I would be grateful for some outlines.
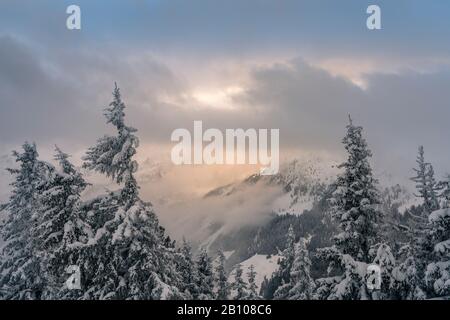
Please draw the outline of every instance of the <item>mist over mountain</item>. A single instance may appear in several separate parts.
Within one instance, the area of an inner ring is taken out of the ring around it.
[[[193,242],[196,248],[204,247],[214,256],[219,248],[233,253],[226,260],[229,267],[251,257],[255,254],[274,254],[283,249],[283,239],[290,224],[293,224],[298,237],[310,237],[312,249],[328,245],[335,227],[326,214],[327,205],[326,203],[330,187],[338,170],[335,164],[331,164],[317,159],[294,159],[283,163],[278,174],[271,176],[252,174],[236,182],[217,187],[194,199],[181,200],[167,196],[165,201],[157,205],[159,217],[175,239],[179,234]],[[385,173],[380,175],[380,186],[383,210],[403,214],[405,210],[418,201],[410,191],[408,187],[398,184],[392,176]]]

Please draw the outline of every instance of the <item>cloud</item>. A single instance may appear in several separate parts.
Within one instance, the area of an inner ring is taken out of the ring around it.
[[[448,55],[450,51],[448,40],[450,23],[448,19],[450,4],[445,0],[435,0],[431,3],[421,0],[376,1],[382,10],[382,31],[372,33],[366,29],[366,9],[373,2],[368,0],[354,0],[340,1],[328,0],[316,1],[312,0],[246,1],[235,0],[219,1],[199,0],[192,2],[180,0],[163,1],[157,0],[132,0],[125,2],[119,0],[77,1],[82,10],[82,32],[69,32],[65,27],[65,10],[71,1],[42,0],[38,2],[31,0],[3,0],[0,5],[0,30],[19,32],[50,48],[89,46],[113,42],[120,46],[147,49],[165,55],[195,56],[200,62],[216,57],[232,56],[241,57],[265,54],[293,52],[309,59],[341,56],[389,58],[410,58]]]
[[[130,123],[135,119],[145,119],[140,122],[144,126],[146,117],[154,108],[158,108],[158,96],[175,95],[181,91],[176,79],[166,67],[154,60],[151,56],[141,55],[137,57],[114,54],[107,55],[96,51],[69,50],[53,54],[49,51],[42,52],[32,45],[21,41],[12,36],[0,36],[0,126],[0,145],[18,145],[24,140],[34,140],[44,144],[63,143],[62,147],[74,143],[80,146],[94,141],[105,129],[98,125],[104,122],[102,114],[111,99],[111,93],[115,80],[119,83],[130,109]]]
[[[128,122],[139,130],[139,136],[144,144],[170,145],[170,133],[177,128],[192,129],[193,120],[202,120],[205,128],[280,128],[282,154],[294,148],[303,152],[325,152],[338,158],[344,154],[340,141],[344,133],[348,114],[352,114],[356,122],[364,125],[368,141],[374,152],[376,165],[403,176],[409,176],[418,143],[424,144],[430,160],[435,162],[439,173],[444,173],[450,154],[443,146],[450,133],[446,121],[449,117],[450,68],[445,64],[432,70],[420,70],[396,69],[391,72],[375,72],[358,75],[364,79],[365,87],[358,86],[350,79],[327,70],[315,62],[300,58],[256,65],[244,63],[213,68],[204,74],[212,77],[229,79],[219,85],[224,85],[220,98],[230,104],[232,108],[212,108],[198,98],[198,83],[186,73],[175,68],[163,58],[155,56],[145,50],[122,50],[113,44],[100,48],[61,49],[56,52],[40,49],[35,45],[12,36],[1,36],[0,41],[0,145],[3,155],[26,140],[34,140],[42,147],[50,149],[55,142],[69,153],[79,153],[105,133],[110,132],[103,119],[102,112],[111,99],[111,91],[114,81],[119,82],[127,107]],[[233,72],[239,68],[239,76],[235,83],[225,83],[233,80]],[[239,87],[239,90],[226,91],[230,87]]]
[[[51,137],[77,135],[83,136],[82,130],[77,130],[77,123],[85,127],[95,125],[89,116],[80,112],[82,102],[77,97],[77,93],[67,80],[62,78],[58,75],[52,74],[51,65],[46,65],[30,50],[28,46],[11,37],[3,36],[0,40],[0,106],[0,135],[2,143],[17,143],[26,139],[43,138],[47,139]]]
[[[450,84],[450,69],[444,66],[437,72],[423,73],[408,71],[397,73],[375,73],[364,76],[368,87],[364,90],[345,78],[333,76],[324,70],[297,59],[286,65],[275,65],[271,67],[255,70],[253,74],[253,83],[238,100],[252,106],[262,108],[262,112],[272,115],[267,125],[281,128],[281,143],[288,147],[296,147],[302,149],[324,149],[332,151],[342,150],[340,140],[344,133],[347,115],[351,113],[356,122],[364,126],[369,145],[375,150],[375,160],[384,168],[404,175],[408,174],[409,166],[413,167],[417,145],[425,144],[430,160],[435,162],[442,173],[448,169],[447,161],[450,157],[449,149],[443,147],[446,137],[450,135],[450,128],[446,123],[450,115],[450,93],[447,89]]]
[[[241,189],[238,193],[226,197],[192,198],[187,201],[165,206],[156,206],[156,209],[163,225],[167,227],[170,235],[179,241],[184,234],[191,241],[204,243],[205,239],[213,237],[219,234],[226,234],[246,226],[258,226],[269,220],[272,213],[274,201],[281,196],[283,192],[279,187],[270,187],[260,184]]]

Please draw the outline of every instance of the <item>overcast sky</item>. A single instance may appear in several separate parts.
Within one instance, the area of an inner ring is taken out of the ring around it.
[[[342,1],[228,0],[165,0],[97,1],[1,0],[0,5],[0,155],[6,154],[26,140],[36,141],[41,149],[48,150],[56,143],[68,153],[79,154],[107,131],[101,111],[110,102],[114,80],[121,86],[130,124],[138,129],[143,145],[170,145],[170,132],[177,128],[192,128],[194,120],[203,120],[204,127],[227,128],[279,128],[282,151],[315,152],[338,158],[344,153],[340,142],[345,130],[347,114],[351,113],[356,123],[363,125],[378,171],[384,170],[403,177],[410,176],[418,144],[424,144],[427,155],[441,175],[450,170],[450,41],[450,2],[446,0],[421,1],[413,0],[379,1],[351,0]],[[66,6],[77,3],[81,7],[82,27],[80,31],[66,30]],[[378,4],[382,11],[382,30],[370,31],[366,28],[366,9],[369,4]]]

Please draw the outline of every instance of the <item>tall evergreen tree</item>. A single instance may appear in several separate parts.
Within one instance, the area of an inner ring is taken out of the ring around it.
[[[162,299],[180,295],[175,285],[180,281],[175,265],[175,248],[168,244],[164,231],[161,227],[151,205],[141,200],[138,193],[139,188],[134,175],[137,169],[137,162],[133,160],[139,141],[135,135],[136,129],[125,125],[125,105],[122,101],[120,91],[116,84],[113,94],[113,100],[110,105],[105,111],[107,122],[116,128],[116,136],[105,136],[97,141],[97,144],[89,149],[85,158],[84,167],[105,174],[122,187],[119,192],[109,194],[103,205],[107,207],[100,213],[106,213],[109,217],[97,219],[105,223],[97,227],[95,236],[88,241],[88,248],[85,252],[90,271],[88,281],[90,288],[86,293],[90,297],[98,299]]]
[[[225,270],[225,256],[222,250],[218,250],[218,259],[217,264],[215,268],[216,281],[217,289],[217,299],[220,300],[224,300],[228,299],[230,292],[229,283],[228,285],[227,276]]]
[[[295,256],[295,235],[294,230],[292,224],[289,227],[286,242],[286,247],[282,254],[279,263],[279,268],[277,272],[277,276],[281,281],[281,285],[277,289],[274,294],[274,299],[287,299],[288,293],[290,289],[290,283],[291,269],[294,262]]]
[[[197,259],[196,263],[198,275],[198,284],[197,284],[199,291],[198,299],[203,300],[209,300],[214,298],[213,285],[213,280],[212,262],[206,250],[207,249],[202,248],[199,253]]]
[[[315,284],[310,274],[311,265],[311,261],[309,257],[309,253],[306,246],[306,239],[302,238],[295,245],[294,261],[291,270],[290,290],[289,290],[287,298],[290,300],[311,300],[313,296],[313,292],[315,288]]]
[[[428,217],[431,212],[439,208],[438,192],[440,188],[434,177],[434,170],[431,164],[425,161],[424,150],[423,146],[419,146],[418,151],[418,155],[416,160],[417,168],[413,168],[415,175],[411,180],[415,182],[417,191],[416,197],[421,198],[423,202],[421,206],[417,207],[414,214],[411,209],[408,213],[411,218],[410,227],[406,234],[409,236],[409,242],[404,249],[407,254],[402,261],[393,271],[393,277],[391,287],[395,289],[396,295],[408,299],[421,300],[426,298],[428,291],[424,280],[427,265],[430,259],[431,252],[433,251],[432,244],[427,238],[430,226],[428,222]]]
[[[330,260],[330,269],[344,270],[343,275],[330,278],[320,279],[318,282],[317,297],[321,299],[369,299],[365,281],[367,264],[373,261],[371,251],[378,243],[380,226],[382,219],[382,213],[378,210],[379,198],[378,191],[376,187],[377,182],[373,175],[369,161],[372,155],[362,134],[363,127],[354,125],[350,116],[347,128],[347,134],[342,141],[348,154],[347,161],[338,167],[345,170],[337,179],[335,183],[335,190],[330,201],[332,219],[337,222],[340,232],[334,239],[335,246],[317,251],[319,258]]]
[[[8,203],[3,207],[7,214],[6,219],[2,226],[2,236],[6,244],[2,251],[0,270],[0,286],[6,299],[40,299],[45,285],[40,269],[40,258],[36,253],[36,244],[32,230],[38,219],[38,194],[46,183],[49,168],[42,162],[38,160],[38,153],[36,149],[36,145],[24,142],[22,153],[14,151],[13,155],[20,167],[13,169],[7,169],[14,177],[12,184],[12,191]]]
[[[373,176],[372,169],[369,161],[372,156],[371,152],[368,148],[366,140],[362,136],[363,127],[354,125],[350,117],[347,129],[347,133],[343,140],[343,143],[348,153],[347,161],[338,167],[344,170],[343,174],[339,175],[335,183],[336,189],[331,200],[332,212],[332,217],[338,224],[341,232],[335,239],[336,247],[344,254],[348,254],[359,261],[370,262],[370,256],[369,252],[372,246],[378,242],[378,234],[382,217],[382,213],[376,209],[379,202],[378,191],[376,187],[377,181]]]
[[[184,293],[188,299],[192,299],[197,297],[199,293],[199,290],[197,286],[198,280],[197,272],[195,263],[193,259],[192,253],[192,249],[189,243],[183,238],[183,243],[180,251],[180,255],[178,260],[178,269],[181,276],[181,280],[180,291]]]
[[[125,124],[125,112],[124,114],[125,105],[121,98],[120,90],[116,84],[113,93],[113,100],[108,108],[105,109],[105,115],[108,124],[111,124],[117,129],[117,136],[105,136],[97,141],[96,145],[90,148],[84,158],[85,162],[83,166],[88,169],[97,171],[110,177],[116,182],[123,185],[120,197],[121,202],[128,208],[138,200],[138,186],[133,174],[137,171],[138,166],[133,157],[136,153],[136,149],[139,145],[139,140],[135,134],[137,130]]]
[[[76,290],[64,290],[64,286],[66,270],[70,265],[80,265],[79,256],[80,251],[87,240],[92,234],[89,226],[82,217],[80,209],[80,194],[88,186],[82,176],[68,160],[69,156],[56,147],[55,159],[59,164],[59,170],[53,168],[45,188],[39,195],[39,216],[37,225],[33,228],[33,232],[39,254],[42,258],[42,265],[41,269],[47,281],[47,286],[42,298],[76,298],[81,293]]]
[[[438,189],[439,189],[434,177],[434,170],[431,164],[425,161],[424,152],[424,147],[419,145],[417,160],[416,158],[417,168],[413,168],[416,174],[411,180],[416,183],[416,188],[418,192],[415,196],[422,198],[425,212],[424,213],[426,217],[427,215],[433,211],[439,208],[437,193]]]

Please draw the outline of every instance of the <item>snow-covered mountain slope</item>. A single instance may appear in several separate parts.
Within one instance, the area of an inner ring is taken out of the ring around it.
[[[225,215],[218,216],[210,214],[197,224],[197,230],[202,230],[205,237],[198,242],[199,246],[203,247],[212,252],[219,248],[236,249],[236,253],[230,258],[234,263],[241,261],[256,252],[252,246],[253,240],[259,230],[269,224],[277,216],[281,217],[287,214],[301,216],[307,210],[312,210],[317,203],[322,200],[324,192],[334,178],[332,165],[316,160],[295,160],[282,165],[278,174],[271,176],[264,176],[257,174],[251,175],[239,182],[225,185],[210,191],[203,197],[202,202],[214,204],[210,211],[217,211],[216,207],[221,205],[227,209],[223,211]],[[265,243],[271,241],[262,241],[266,250],[269,246]],[[268,251],[263,253],[274,253],[272,249]],[[244,246],[244,248],[237,248],[235,245]],[[237,213],[232,218],[233,212]],[[237,206],[241,210],[235,210]],[[255,220],[261,223],[255,224]],[[239,245],[235,239],[239,239]]]
[[[269,176],[263,176],[259,174],[252,175],[240,182],[234,184],[230,184],[214,189],[206,194],[204,198],[217,197],[226,197],[246,190],[250,188],[272,188],[276,187],[282,190],[279,197],[276,198],[272,205],[272,211],[279,214],[291,213],[292,214],[300,214],[305,210],[310,210],[316,201],[320,199],[323,191],[330,182],[332,178],[331,171],[333,167],[317,160],[300,161],[296,159],[281,166],[279,174]]]
[[[250,266],[253,265],[256,273],[255,281],[259,291],[262,283],[265,277],[269,279],[274,272],[278,270],[278,261],[280,257],[279,255],[275,255],[267,256],[268,255],[255,254],[255,255],[244,261],[240,263],[243,271],[243,278],[248,284],[248,271]],[[231,283],[234,281],[234,268],[230,273],[228,281]]]

